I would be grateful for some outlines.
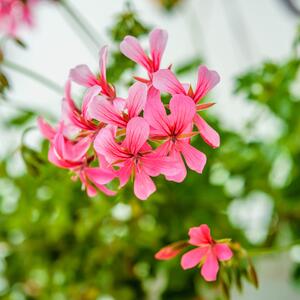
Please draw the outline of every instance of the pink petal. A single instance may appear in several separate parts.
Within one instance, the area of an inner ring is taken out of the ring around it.
[[[102,185],[98,184],[99,183],[94,183],[99,190],[108,196],[112,196],[116,195],[116,192],[109,189],[106,186]]]
[[[137,82],[129,88],[129,95],[127,101],[127,105],[129,119],[139,115],[140,113],[144,108],[147,98],[147,87],[144,83]]]
[[[126,36],[120,45],[120,50],[125,56],[144,67],[145,69],[149,70],[150,68],[149,64],[149,60],[144,51],[135,37],[131,36]]]
[[[195,115],[196,111],[195,105],[193,101],[190,97],[183,95],[174,95],[170,101],[170,105],[169,103],[171,114],[169,118],[172,125],[173,125],[172,128],[174,128],[175,134],[182,134],[187,127],[192,127],[194,115]]]
[[[38,117],[37,121],[38,127],[41,133],[44,137],[50,141],[53,139],[56,133],[55,129],[48,124],[42,117]]]
[[[158,90],[151,88],[149,91],[145,109],[144,112],[144,117],[145,119],[149,124],[151,128],[151,136],[153,131],[155,131],[155,135],[164,136],[168,136],[170,131],[169,120],[166,113],[164,106],[160,98],[160,94]]]
[[[184,254],[181,259],[181,265],[184,270],[192,268],[199,264],[200,262],[206,254],[208,250],[208,248],[207,247],[203,248],[200,248],[198,247]]]
[[[216,148],[220,146],[220,137],[218,133],[201,117],[197,114],[195,114],[194,121],[198,129],[200,134],[205,142],[209,145],[214,148]]]
[[[156,187],[154,183],[150,177],[145,172],[138,170],[135,175],[134,184],[134,193],[138,199],[139,198],[141,200],[146,200],[150,195],[156,191]]]
[[[217,274],[219,269],[219,265],[217,259],[217,257],[210,251],[207,255],[204,265],[202,266],[201,273],[205,280],[210,282],[211,281],[215,281],[217,277]]]
[[[100,168],[92,168],[86,167],[84,170],[84,171],[86,175],[91,181],[100,185],[106,184],[113,180],[116,176],[116,175],[113,171],[107,170]]]
[[[212,244],[212,240],[209,227],[205,224],[202,224],[201,226],[195,227],[190,228],[189,232],[189,236],[190,238],[189,243],[192,245],[199,246],[203,246]]]
[[[129,158],[129,156],[121,149],[120,145],[116,143],[114,136],[114,133],[113,128],[106,127],[101,130],[96,137],[94,143],[94,148],[96,152],[104,156],[106,160],[110,163],[121,160],[125,160]]]
[[[150,51],[153,62],[154,68],[154,72],[158,70],[160,66],[161,59],[165,49],[168,38],[168,33],[164,30],[159,29],[156,29],[152,30],[149,36],[150,42]]]
[[[214,247],[214,252],[216,253],[217,257],[220,261],[226,261],[231,259],[233,255],[233,254],[229,246],[228,245],[223,243],[219,244],[217,243]]]
[[[123,165],[118,171],[118,175],[120,182],[120,187],[123,187],[129,180],[132,173],[133,167],[133,165],[131,161],[129,160],[127,161],[125,161]]]
[[[90,137],[87,137],[83,138],[76,143],[72,143],[64,142],[63,149],[63,158],[67,160],[76,162],[77,161],[81,161],[82,159],[86,154],[91,145],[91,141]]]
[[[122,144],[122,146],[126,148],[130,153],[134,155],[137,154],[146,142],[149,136],[149,133],[150,129],[148,123],[143,118],[139,117],[135,117],[130,120],[127,125],[126,130],[126,135],[125,139]]]
[[[178,162],[173,159],[169,157],[157,155],[157,154],[152,153],[148,155],[144,155],[141,159],[141,161],[143,169],[148,175],[153,176],[158,176],[159,174],[163,174],[167,176],[170,175],[168,176],[176,175],[178,172]]]
[[[90,88],[89,88],[85,94],[83,99],[82,106],[82,114],[85,119],[86,120],[92,119],[91,118],[91,116],[89,114],[89,106],[92,100],[101,92],[101,88],[98,86],[94,86]]]
[[[167,260],[171,259],[175,257],[180,253],[181,253],[183,249],[187,247],[189,245],[187,242],[183,241],[179,241],[171,244],[164,247],[155,254],[155,258],[158,260]]]
[[[106,66],[107,62],[108,48],[107,46],[103,46],[100,51],[99,54],[100,59],[99,60],[100,75],[102,80],[106,82]]]
[[[164,70],[160,70],[153,74],[153,86],[160,91],[169,93],[173,95],[177,94],[181,94],[185,95],[186,93],[184,88],[173,73],[168,69],[162,69]]]
[[[206,155],[192,146],[187,142],[183,142],[182,145],[181,151],[189,168],[199,173],[202,173],[206,163]]]
[[[166,175],[166,179],[170,181],[178,182],[178,183],[182,182],[185,178],[187,173],[186,168],[180,153],[176,150],[171,150],[169,158],[177,162],[176,163],[177,170],[176,174],[172,175]]]
[[[97,96],[92,99],[92,100],[89,105],[89,114],[92,118],[105,123],[115,125],[121,127],[126,127],[126,122],[121,115],[121,113],[117,110],[112,102],[112,101],[106,99],[105,97],[101,96]]]
[[[90,87],[95,85],[98,83],[97,79],[90,70],[88,66],[86,65],[80,65],[70,70],[70,74],[69,75],[70,79],[78,84],[86,87]]]
[[[220,79],[220,78],[217,72],[209,70],[206,66],[200,66],[198,70],[198,79],[197,86],[196,86],[194,98],[195,102],[197,102],[201,99],[215,86],[219,83]]]

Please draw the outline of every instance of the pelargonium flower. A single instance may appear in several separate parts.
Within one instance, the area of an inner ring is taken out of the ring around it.
[[[9,36],[16,37],[18,31],[20,26],[24,24],[30,26],[33,24],[32,11],[38,0],[0,0],[0,32],[3,32]]]
[[[215,281],[219,270],[219,265],[218,261],[227,261],[232,258],[233,254],[228,244],[223,241],[217,241],[212,238],[208,225],[203,224],[197,227],[193,227],[189,229],[189,239],[188,243],[182,242],[178,242],[171,245],[163,248],[157,254],[156,252],[155,258],[159,260],[167,260],[172,258],[178,255],[189,244],[198,247],[194,249],[189,251],[182,256],[181,261],[181,265],[184,270],[192,268],[198,265],[201,267],[201,274],[206,281]]]
[[[101,88],[101,94],[109,99],[113,99],[116,97],[115,88],[107,81],[106,72],[107,58],[108,52],[108,48],[109,47],[105,46],[101,48],[99,55],[100,59],[99,60],[99,68],[100,72],[98,76],[94,75],[88,66],[83,64],[79,65],[74,68],[70,70],[70,76],[69,74],[70,79],[80,85],[88,88],[92,87],[97,86]]]
[[[191,86],[180,83],[176,77],[171,70],[167,69],[157,71],[153,76],[153,86],[162,92],[166,92],[172,95],[180,94],[189,96],[194,102],[196,106],[196,110],[199,111],[206,109],[214,103],[209,103],[197,105],[202,100],[213,87],[217,85],[220,80],[220,78],[217,72],[208,69],[204,66],[200,66],[198,70],[198,79],[197,84],[195,90],[192,89]],[[200,134],[205,142],[214,148],[219,147],[220,143],[220,138],[218,133],[197,113],[195,113],[194,120],[195,124],[198,128]]]
[[[206,163],[206,158],[205,154],[190,145],[190,138],[196,133],[193,133],[193,119],[196,112],[194,103],[188,96],[177,94],[172,97],[169,104],[170,115],[167,115],[163,104],[160,98],[159,93],[154,91],[153,96],[148,99],[145,110],[144,116],[150,126],[150,135],[152,139],[164,141],[158,148],[157,151],[162,155],[171,157],[178,162],[178,170],[177,174],[171,176],[167,176],[168,180],[173,180],[179,182],[183,181],[186,176],[186,169],[182,157],[183,156],[189,168],[201,174]]]
[[[150,55],[148,56],[145,52],[136,38],[132,36],[126,36],[120,45],[120,49],[123,54],[130,59],[145,68],[148,74],[149,79],[145,79],[137,77],[134,77],[138,80],[149,84],[152,80],[152,74],[159,70],[161,62],[162,57],[165,50],[168,37],[167,31],[160,29],[153,29],[149,35]]]
[[[184,270],[192,268],[198,265],[201,267],[201,274],[206,281],[215,281],[219,270],[219,265],[218,261],[227,261],[232,258],[233,254],[228,244],[223,241],[225,240],[218,241],[214,240],[211,236],[210,230],[207,224],[203,224],[197,227],[193,227],[189,229],[189,238],[188,244],[184,242],[178,242],[164,248],[159,251],[155,256],[156,259],[161,260],[167,260],[172,258],[179,254],[189,244],[198,247],[194,249],[189,251],[182,256],[181,261],[181,265]]]
[[[177,172],[176,165],[166,157],[160,155],[152,150],[151,146],[147,142],[150,130],[148,123],[142,117],[134,117],[128,123],[126,129],[126,137],[122,143],[117,143],[114,134],[114,129],[108,127],[102,130],[98,135],[95,141],[94,146],[97,152],[105,157],[105,158],[110,164],[119,168],[118,172],[120,181],[120,187],[124,186],[133,174],[134,178],[134,193],[139,199],[144,200],[148,198],[156,189],[155,185],[151,178],[160,174],[171,175]]]
[[[101,166],[97,167],[89,167],[89,162],[95,158],[87,156],[87,152],[91,144],[91,138],[88,136],[81,139],[77,142],[72,141],[66,138],[64,134],[64,125],[61,121],[57,130],[52,127],[40,117],[38,123],[39,128],[44,137],[50,141],[50,148],[48,154],[49,161],[58,167],[71,170],[74,174],[73,179],[79,178],[86,189],[89,196],[95,196],[97,193],[97,189],[110,196],[115,195],[115,192],[107,188],[105,185],[114,179],[116,176],[115,172],[107,165],[105,160],[101,157],[99,157],[99,163],[101,160]]]

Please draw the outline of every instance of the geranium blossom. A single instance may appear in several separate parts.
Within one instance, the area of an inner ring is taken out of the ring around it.
[[[83,64],[79,65],[74,68],[70,70],[70,74],[69,76],[71,80],[82,86],[87,87],[92,87],[97,86],[101,88],[101,92],[103,96],[105,96],[110,99],[114,99],[116,95],[114,87],[107,81],[106,72],[107,59],[108,51],[108,47],[104,45],[101,49],[99,53],[99,68],[100,72],[98,76],[94,75],[88,66]]]
[[[200,111],[207,108],[212,105],[212,103],[206,104],[202,104],[198,105],[199,101],[220,81],[220,77],[216,71],[212,71],[208,69],[204,66],[200,66],[198,70],[198,79],[196,87],[194,91],[188,84],[188,86],[181,84],[174,74],[169,69],[161,70],[157,71],[153,76],[153,83],[154,87],[158,89],[162,92],[166,92],[172,95],[180,94],[189,96],[194,102],[196,106],[196,110]],[[205,142],[214,148],[219,147],[220,143],[220,138],[217,132],[197,113],[195,112],[194,121],[201,135]]]
[[[120,49],[122,53],[133,61],[142,66],[148,73],[149,79],[145,79],[137,77],[134,78],[141,81],[147,83],[151,82],[152,78],[152,74],[159,70],[161,62],[162,57],[166,47],[168,36],[167,31],[160,29],[155,29],[150,33],[149,37],[150,51],[149,57],[145,52],[136,38],[132,36],[126,36],[120,45]]]
[[[7,35],[15,37],[18,33],[19,27],[24,24],[32,27],[33,21],[32,14],[32,10],[38,1],[39,0],[0,0],[0,31]]]
[[[171,175],[176,173],[176,166],[167,157],[163,157],[157,153],[153,152],[151,147],[147,143],[149,136],[150,129],[148,124],[143,118],[135,117],[128,122],[126,129],[126,136],[123,142],[120,144],[116,142],[112,128],[106,128],[99,133],[95,141],[94,145],[97,152],[103,155],[110,164],[119,167],[119,171],[120,185],[123,186],[127,183],[132,174],[134,177],[134,193],[139,199],[144,200],[156,190],[155,184],[149,176],[157,176],[160,174]]]
[[[74,174],[73,178],[79,178],[90,196],[95,195],[98,190],[110,195],[115,193],[106,187],[116,177],[119,181],[120,188],[129,182],[130,177],[133,177],[134,193],[139,199],[145,200],[157,189],[152,178],[163,174],[166,180],[181,182],[185,179],[187,173],[185,163],[191,169],[202,174],[206,161],[206,155],[192,145],[192,140],[200,134],[214,147],[218,146],[218,134],[197,114],[197,110],[201,110],[211,105],[197,103],[218,82],[218,75],[204,67],[200,67],[198,74],[198,82],[195,92],[180,83],[170,70],[161,70],[160,65],[167,41],[167,33],[160,29],[155,29],[150,34],[150,56],[146,55],[135,37],[126,37],[121,44],[122,52],[147,70],[150,79],[134,78],[138,80],[129,87],[125,97],[121,97],[113,85],[107,81],[106,70],[108,51],[106,46],[100,50],[99,75],[94,75],[87,65],[79,65],[71,70],[66,85],[62,108],[62,117],[55,129],[40,119],[39,126],[42,133],[50,142],[49,161],[59,167],[68,169]],[[71,82],[75,82],[86,88],[84,95],[81,100],[81,105],[76,105],[71,92]],[[162,91],[171,93],[171,99],[167,104],[162,102],[161,95]],[[169,78],[174,83],[172,89],[168,84]],[[158,85],[159,76],[162,76],[160,85]]]
[[[219,270],[219,265],[218,261],[227,261],[232,258],[233,254],[228,244],[222,241],[217,241],[212,238],[208,225],[204,224],[198,227],[194,227],[190,228],[189,233],[190,240],[187,242],[191,245],[198,247],[189,251],[182,256],[181,261],[181,265],[184,270],[192,268],[198,265],[201,266],[201,274],[206,281],[215,281]],[[175,243],[162,249],[155,255],[156,259],[163,260],[167,260],[172,258],[179,254],[188,244],[182,242],[178,243]]]
[[[188,97],[184,95],[174,95],[169,103],[170,115],[167,115],[163,104],[160,99],[159,93],[153,91],[153,96],[148,99],[145,111],[145,118],[150,125],[151,130],[150,133],[151,137],[156,140],[163,140],[163,144],[156,150],[164,156],[168,155],[178,162],[178,166],[179,166],[177,174],[167,177],[168,179],[180,182],[186,177],[186,169],[181,156],[183,155],[188,166],[193,170],[200,173],[202,172],[206,162],[206,156],[200,151],[190,145],[190,137],[195,134],[192,132],[193,126],[193,119],[196,112],[194,102]]]

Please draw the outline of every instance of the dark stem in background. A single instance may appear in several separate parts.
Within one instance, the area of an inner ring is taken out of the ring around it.
[[[88,41],[89,43],[96,51],[92,50],[89,46],[84,43],[87,47],[90,52],[94,55],[98,53],[100,46],[102,43],[101,39],[97,36],[99,36],[91,26],[79,12],[73,7],[69,4],[67,0],[62,0],[58,3],[60,3],[67,15],[77,28],[81,31],[82,37],[84,36],[86,39],[84,42]],[[71,28],[76,32],[74,33],[79,34],[81,33],[76,30],[75,31],[73,25]]]
[[[56,83],[50,79],[42,75],[23,66],[17,64],[13,62],[6,60],[5,59],[2,63],[3,66],[8,68],[19,73],[37,81],[47,87],[61,96],[63,95],[64,91],[64,89]]]

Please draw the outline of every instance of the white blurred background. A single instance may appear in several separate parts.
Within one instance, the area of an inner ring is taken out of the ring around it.
[[[283,0],[188,0],[171,14],[165,14],[154,0],[137,0],[131,1],[139,16],[149,26],[165,28],[169,33],[169,41],[163,65],[178,64],[188,58],[197,56],[204,57],[208,67],[217,70],[223,79],[214,92],[214,100],[218,104],[210,111],[223,121],[225,126],[239,131],[244,122],[257,112],[256,106],[245,102],[242,98],[233,95],[234,80],[235,76],[258,65],[264,60],[269,59],[274,60],[283,59],[289,55],[298,19],[287,7],[283,5]],[[43,3],[36,12],[36,25],[34,29],[23,31],[22,37],[28,46],[28,52],[11,44],[6,44],[6,54],[8,59],[47,76],[62,86],[65,82],[70,68],[78,64],[85,63],[95,70],[98,68],[97,50],[93,56],[66,21],[64,12],[58,5]],[[261,276],[261,288],[257,291],[248,287],[243,295],[236,294],[234,299],[281,300],[285,298],[291,300],[300,299],[300,291],[293,288],[288,281],[290,253],[279,256],[262,258],[258,263],[258,272]],[[50,114],[58,117],[62,97],[41,85],[15,72],[6,69],[14,88],[8,95],[14,106],[24,107],[39,111],[43,114]],[[124,8],[125,0],[106,1],[102,0],[69,0],[72,4],[98,32],[99,46],[109,43],[108,28],[113,24],[115,16]],[[0,157],[15,149],[21,141],[19,133],[0,128]],[[258,125],[261,129],[255,138],[273,138],[281,124],[267,115]],[[10,105],[0,105],[0,118],[3,120],[16,112]],[[21,163],[14,162],[11,172],[22,172]],[[32,140],[27,141],[36,148],[38,136],[32,136]],[[262,219],[273,208],[262,208]],[[254,224],[259,221],[255,218],[248,221]]]

